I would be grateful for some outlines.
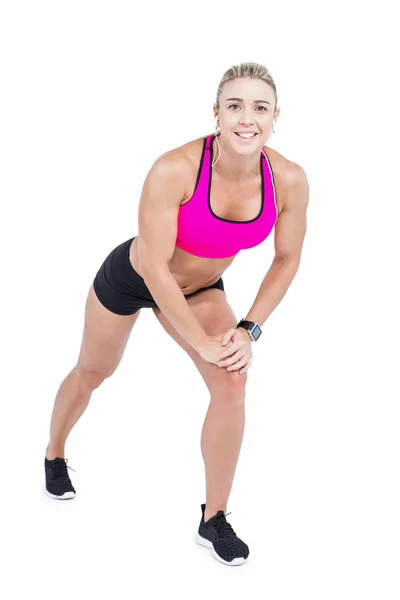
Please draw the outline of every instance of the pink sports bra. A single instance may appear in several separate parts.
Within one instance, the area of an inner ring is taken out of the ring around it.
[[[272,230],[278,218],[273,173],[269,160],[262,150],[260,158],[260,170],[262,182],[262,196],[260,212],[256,218],[248,221],[233,221],[219,217],[213,212],[210,201],[213,153],[212,142],[214,135],[204,138],[202,154],[194,192],[190,200],[179,208],[176,246],[185,251],[196,256],[207,258],[226,258],[236,255],[240,250],[255,247],[265,240]]]

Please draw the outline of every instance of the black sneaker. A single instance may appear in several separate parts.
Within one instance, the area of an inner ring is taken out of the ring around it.
[[[205,547],[211,548],[213,554],[216,559],[227,565],[234,566],[245,564],[249,555],[249,548],[242,540],[238,538],[231,526],[226,520],[226,516],[223,510],[219,510],[216,514],[205,523],[204,518],[205,508],[206,504],[201,504],[202,516],[196,538],[196,542]]]
[[[63,500],[74,498],[77,493],[71,483],[67,469],[72,467],[67,467],[67,459],[58,457],[52,460],[48,460],[45,456],[45,462],[46,490],[46,494],[52,498]]]

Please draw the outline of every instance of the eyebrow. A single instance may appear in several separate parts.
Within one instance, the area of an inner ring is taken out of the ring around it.
[[[228,101],[238,101],[243,102],[243,99],[241,98],[229,98],[225,100]],[[265,100],[255,100],[254,103],[266,103],[270,105],[271,105],[271,103]]]

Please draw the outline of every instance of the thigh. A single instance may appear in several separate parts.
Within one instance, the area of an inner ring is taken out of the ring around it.
[[[235,328],[238,321],[226,298],[225,292],[218,289],[208,289],[186,300],[188,305],[208,335],[222,334],[230,328]],[[244,386],[247,380],[247,372],[241,375],[237,372],[227,370],[204,360],[182,337],[172,325],[159,308],[153,308],[154,313],[165,330],[189,355],[197,367],[211,394],[220,389],[227,389],[226,385]]]
[[[87,372],[92,372],[105,377],[111,376],[120,362],[126,347],[132,328],[140,313],[139,311],[132,315],[120,315],[112,312],[103,306],[97,297],[92,284],[88,294],[85,308],[84,331],[77,365]]]

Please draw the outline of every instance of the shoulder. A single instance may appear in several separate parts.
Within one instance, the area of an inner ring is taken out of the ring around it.
[[[190,189],[193,183],[193,179],[196,180],[200,162],[204,146],[204,142],[207,136],[205,136],[188,142],[161,154],[155,161],[149,172],[159,175],[168,175],[171,177],[181,177],[188,185]]]
[[[194,167],[198,168],[198,164],[203,150],[205,140],[207,136],[205,136],[188,142],[180,146],[168,150],[157,158],[154,164],[162,168],[164,167],[180,169],[190,169]]]
[[[300,213],[305,213],[309,202],[309,183],[304,169],[298,163],[291,162],[290,168],[287,174],[287,192],[285,198],[285,203],[284,208],[288,210],[294,210]]]
[[[151,173],[172,178],[179,177],[185,187],[185,195],[190,196],[193,192],[193,185],[196,180],[203,151],[205,139],[209,136],[205,136],[188,142],[182,145],[167,151],[157,158],[152,167],[149,174]]]
[[[267,146],[263,148],[270,162],[274,177],[274,181],[277,198],[277,202],[279,213],[285,208],[288,208],[293,202],[306,204],[307,207],[309,196],[309,186],[307,176],[303,168],[298,164],[288,159],[278,152]]]

